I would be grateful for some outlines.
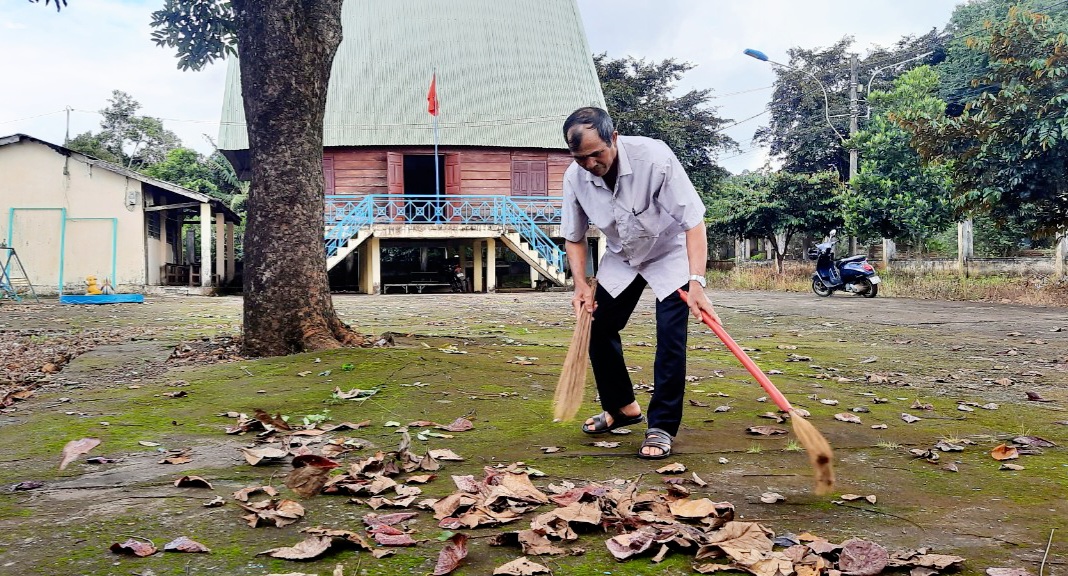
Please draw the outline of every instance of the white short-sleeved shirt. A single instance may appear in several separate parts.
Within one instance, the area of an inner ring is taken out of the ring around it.
[[[618,136],[618,169],[615,190],[610,190],[604,181],[573,162],[565,172],[563,182],[562,233],[567,241],[583,242],[591,222],[605,235],[607,247],[597,275],[599,283],[615,298],[640,274],[651,286],[658,299],[662,300],[687,283],[690,275],[684,233],[703,222],[705,207],[677,158],[664,142],[646,137]]]

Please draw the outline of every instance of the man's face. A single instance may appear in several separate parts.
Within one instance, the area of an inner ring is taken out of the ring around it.
[[[582,136],[580,147],[571,150],[571,154],[577,163],[584,169],[598,177],[604,177],[615,161],[617,153],[616,141],[618,134],[613,132],[611,146],[607,145],[599,136],[594,128],[587,126],[576,127]]]

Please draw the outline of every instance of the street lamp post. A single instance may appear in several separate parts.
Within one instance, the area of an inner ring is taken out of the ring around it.
[[[824,106],[825,118],[828,124],[842,143],[845,143],[846,139],[832,123],[829,112],[829,96],[826,88],[820,79],[807,70],[773,61],[768,58],[766,54],[761,51],[753,49],[746,49],[742,52],[748,56],[778,66],[803,73],[812,78],[821,89],[824,99]],[[852,138],[858,130],[858,126],[857,71],[857,56],[853,53],[850,60],[850,116],[849,134]],[[849,181],[851,182],[857,174],[858,168],[858,150],[851,146],[849,150]],[[851,254],[856,252],[856,237],[849,236],[849,249]]]

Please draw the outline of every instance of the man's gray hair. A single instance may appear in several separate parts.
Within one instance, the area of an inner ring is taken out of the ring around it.
[[[595,130],[602,141],[608,146],[612,146],[612,136],[615,131],[614,124],[609,114],[605,110],[595,107],[584,107],[576,110],[568,116],[563,125],[563,131],[566,142],[571,150],[577,150],[582,145],[582,130],[571,130],[577,126],[587,126]]]

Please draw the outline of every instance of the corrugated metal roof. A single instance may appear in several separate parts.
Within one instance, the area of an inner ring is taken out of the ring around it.
[[[512,0],[347,0],[343,8],[344,38],[334,61],[328,97],[324,133],[324,146],[433,145],[433,117],[428,114],[426,97],[432,74],[436,70],[439,105],[439,138],[442,145],[521,147],[564,149],[560,124],[573,109],[588,105],[604,107],[604,99],[575,0],[540,0],[535,2]],[[230,59],[218,146],[225,151],[248,148],[237,61]]]

